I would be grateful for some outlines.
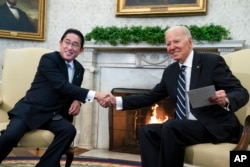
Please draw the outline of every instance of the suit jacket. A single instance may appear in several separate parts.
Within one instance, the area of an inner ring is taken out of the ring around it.
[[[26,13],[21,10],[22,9],[17,8],[18,12],[20,17],[19,20],[17,20],[10,10],[6,3],[0,5],[0,29],[4,30],[17,31],[31,32],[35,32],[35,28],[34,27],[30,21]]]
[[[78,61],[74,60],[75,71],[72,83],[71,85],[68,81],[68,73],[66,64],[64,59],[61,57],[59,52],[54,52],[43,55],[40,60],[35,76],[30,88],[26,93],[26,94],[15,106],[9,113],[10,119],[13,114],[25,120],[26,124],[32,129],[36,129],[46,122],[50,120],[55,115],[59,113],[71,119],[67,114],[69,106],[74,99],[79,101],[84,102],[89,90],[80,87],[83,79],[84,69]]]
[[[223,141],[227,141],[236,142],[241,134],[242,130],[242,127],[234,113],[236,111],[247,103],[249,99],[249,95],[246,89],[242,86],[240,82],[232,73],[222,57],[214,54],[205,54],[194,52],[193,62],[191,71],[190,90],[211,85],[215,86],[216,90],[224,89],[230,102],[230,111],[228,111],[218,105],[214,105],[202,107],[194,109],[191,105],[191,112],[209,131],[215,137],[218,142]],[[175,105],[177,100],[176,96],[177,92],[177,82],[180,69],[178,62],[175,62],[167,67],[164,71],[161,81],[148,93],[143,95],[123,97],[123,109],[125,110],[139,108],[151,105],[160,100],[164,98],[169,97]]]

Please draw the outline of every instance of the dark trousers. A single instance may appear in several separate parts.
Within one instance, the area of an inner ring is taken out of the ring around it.
[[[55,136],[52,142],[45,153],[44,153],[36,167],[46,167],[51,166],[56,167],[60,167],[60,160],[63,154],[68,149],[72,142],[76,134],[76,130],[72,123],[65,119],[62,119],[58,120],[52,120],[48,122],[41,127],[41,129],[46,129],[52,132]],[[10,122],[6,130],[0,137],[0,163],[2,162],[15,146],[16,146],[23,135],[30,130],[23,121],[24,120],[14,117],[13,117]]]
[[[166,121],[164,124],[151,124],[143,126],[139,131],[139,138],[141,153],[142,167],[183,167],[184,161],[185,147],[191,145],[199,143],[205,143],[214,141],[214,138],[205,128],[199,121],[185,120],[176,120],[175,119]]]

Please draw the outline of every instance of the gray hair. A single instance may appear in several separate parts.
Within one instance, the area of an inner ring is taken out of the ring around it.
[[[171,27],[165,31],[165,35],[169,32],[177,29],[181,29],[186,37],[188,38],[192,38],[192,36],[189,30],[186,26],[174,26],[172,27]]]

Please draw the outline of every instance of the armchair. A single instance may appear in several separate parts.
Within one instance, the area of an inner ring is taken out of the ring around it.
[[[189,164],[200,166],[209,167],[221,167],[230,166],[230,162],[229,157],[232,150],[238,151],[242,150],[250,150],[250,144],[249,146],[250,136],[250,101],[245,106],[235,113],[239,120],[244,125],[244,129],[240,140],[238,144],[227,143],[215,144],[209,143],[203,144],[199,144],[187,147],[185,151],[185,162]],[[249,83],[250,75],[250,68],[249,64],[250,58],[250,49],[245,49],[243,50],[237,51],[223,56],[225,60],[235,76],[239,79],[244,87],[250,92],[250,81]]]
[[[41,48],[23,48],[21,49],[6,49],[4,58],[1,83],[0,92],[0,131],[5,129],[9,122],[7,112],[14,106],[16,102],[24,96],[26,92],[29,88],[35,74],[39,61],[41,57],[44,53],[51,52],[52,50]],[[19,142],[17,147],[33,147],[38,149],[41,148],[45,148],[49,146],[54,137],[54,136],[50,131],[44,130],[35,130],[25,134]],[[69,167],[73,159],[73,151],[74,150],[70,149],[65,153],[67,158],[65,167]]]

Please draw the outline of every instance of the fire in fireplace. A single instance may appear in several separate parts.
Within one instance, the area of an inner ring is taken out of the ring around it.
[[[174,114],[174,107],[169,99],[164,99],[153,105],[147,107],[134,110],[118,111],[113,107],[109,109],[109,136],[110,134],[109,143],[109,150],[113,151],[129,153],[134,153],[138,154],[140,149],[139,150],[139,145],[137,135],[139,128],[147,124],[154,123],[162,123],[169,119],[173,118]],[[150,90],[144,89],[139,89],[117,88],[112,89],[112,94],[116,96],[122,96],[133,95],[141,93],[146,93]]]

